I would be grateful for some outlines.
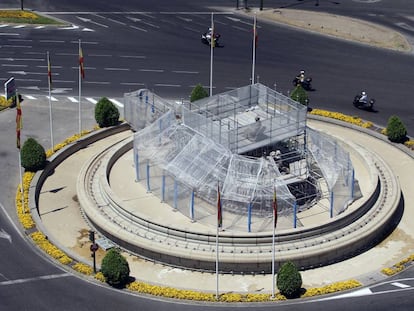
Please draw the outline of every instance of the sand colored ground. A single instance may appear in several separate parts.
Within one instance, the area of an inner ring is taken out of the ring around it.
[[[383,48],[391,49],[399,51],[411,51],[412,47],[406,38],[399,33],[389,28],[373,23],[358,19],[332,14],[317,12],[292,9],[267,9],[262,11],[256,10],[246,12],[250,15],[257,14],[257,20],[264,19],[314,32],[336,37],[347,40],[357,41],[363,43]]]

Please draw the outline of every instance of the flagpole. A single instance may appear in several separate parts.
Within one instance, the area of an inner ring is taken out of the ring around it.
[[[17,103],[16,112],[16,132],[17,136],[16,138],[18,151],[19,171],[20,185],[21,185],[20,189],[22,208],[22,213],[25,213],[24,205],[24,201],[23,180],[22,173],[21,156],[21,152],[20,147],[21,149],[21,143],[20,138],[22,127],[22,114],[18,91],[16,89],[16,99]]]
[[[257,34],[256,23],[256,14],[255,12],[254,19],[253,35],[253,39],[252,64],[252,71],[251,84],[253,84],[255,83],[255,79],[254,74],[255,76],[255,70],[256,46],[256,38]]]
[[[52,114],[51,95],[51,78],[52,74],[51,71],[51,65],[50,60],[49,51],[47,51],[48,73],[48,89],[49,97],[48,95],[49,105],[50,128],[51,142],[51,150],[54,151],[53,128],[53,119]]]
[[[213,13],[211,13],[211,29],[212,27],[210,42],[210,98],[213,94],[213,90],[212,92],[213,84],[213,51],[215,43],[214,38],[215,34],[213,18]]]
[[[79,134],[81,134],[82,128],[81,108],[81,82],[82,78],[81,65],[81,61],[79,58],[79,78],[78,76],[79,82],[79,90],[78,105],[78,109],[79,127]],[[79,57],[81,57],[80,53],[81,51],[81,41],[79,38]]]
[[[275,228],[276,230],[275,221],[275,212],[273,212],[273,225],[272,244],[272,298],[276,297],[275,296]]]
[[[216,237],[216,300],[220,299],[219,298],[219,229],[222,225],[222,215],[221,204],[220,187],[218,183],[217,190],[217,216]]]

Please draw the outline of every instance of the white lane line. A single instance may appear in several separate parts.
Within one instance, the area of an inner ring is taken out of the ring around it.
[[[25,98],[32,100],[36,99],[36,97],[29,95],[24,95]]]
[[[102,85],[106,85],[110,84],[110,82],[104,81],[84,81],[85,84],[95,84]]]
[[[197,74],[200,72],[192,71],[172,71],[173,73],[188,74]]]
[[[411,286],[401,283],[397,282],[393,282],[392,284],[391,282],[391,285],[402,288],[407,288]]]
[[[28,67],[28,65],[20,64],[3,64],[0,66],[9,67]]]
[[[65,43],[65,41],[63,40],[39,40],[39,42],[44,43]]]
[[[164,70],[152,69],[139,69],[139,71],[146,72],[160,72],[158,73],[164,72]]]
[[[36,26],[35,29],[42,29],[46,27],[47,26],[41,25],[40,26]]]
[[[33,40],[29,39],[8,39],[8,41],[15,42],[33,42]]]
[[[144,83],[132,82],[127,82],[123,83],[119,83],[122,85],[133,86],[145,86],[145,85]]]
[[[0,24],[0,28],[3,28],[9,26],[8,24],[2,24],[1,26]]]
[[[104,70],[113,71],[130,71],[130,69],[128,68],[115,68],[108,67],[104,68]]]
[[[55,101],[55,102],[59,100],[54,97],[52,95],[50,98],[51,101]],[[45,97],[49,99],[49,96],[47,96]]]
[[[12,28],[17,29],[23,28],[27,25],[17,25]]]
[[[111,57],[114,55],[108,54],[88,54],[89,57],[93,56],[94,57]]]
[[[96,104],[98,101],[93,98],[87,97],[86,96],[86,100],[87,100],[93,104]]]
[[[71,276],[71,274],[69,273],[65,273],[61,274],[56,274],[43,276],[30,278],[22,279],[11,280],[0,282],[0,286],[6,286],[15,284],[19,284],[24,283],[37,281],[54,279],[59,278]]]
[[[78,103],[78,100],[76,98],[72,97],[68,97],[69,100],[74,103]]]
[[[32,48],[32,46],[28,45],[2,45],[3,48],[20,48],[18,49],[23,48]]]
[[[148,32],[146,29],[140,28],[133,25],[130,25],[131,28],[141,31],[146,32]]]
[[[145,59],[146,57],[147,56],[135,55],[120,55],[121,58],[134,58]]]
[[[155,86],[166,87],[181,87],[181,85],[169,84],[154,84]]]
[[[109,100],[119,107],[123,108],[124,107],[123,103],[122,103],[115,99],[111,98],[109,98]]]
[[[371,295],[372,293],[372,291],[368,288],[363,288],[349,293],[341,294],[334,296],[325,298],[317,299],[322,301],[325,300],[329,300],[345,298],[352,297],[358,297],[362,296]]]
[[[15,33],[0,33],[0,36],[18,36],[21,34]]]

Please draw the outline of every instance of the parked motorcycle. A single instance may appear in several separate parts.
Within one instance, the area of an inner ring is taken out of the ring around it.
[[[361,94],[359,94],[354,97],[354,99],[353,104],[356,108],[368,110],[373,110],[374,104],[375,104],[375,100],[376,99],[372,98],[366,101],[361,101]]]
[[[206,32],[207,33],[202,34],[201,37],[201,42],[205,44],[210,45],[211,43],[211,35]],[[220,34],[216,33],[214,35],[214,42],[216,47],[219,46],[219,42]]]
[[[295,77],[292,82],[293,84],[293,86],[301,85],[306,91],[312,91],[314,90],[311,83],[312,82],[312,78],[310,77],[306,77],[302,82],[299,77]]]

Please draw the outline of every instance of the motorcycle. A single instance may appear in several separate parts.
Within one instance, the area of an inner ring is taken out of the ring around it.
[[[312,91],[314,90],[311,83],[312,82],[312,78],[310,77],[306,77],[302,82],[299,77],[295,77],[292,82],[295,87],[298,85],[300,85],[307,91]]]
[[[370,99],[366,101],[361,101],[361,95],[359,94],[354,97],[354,99],[353,104],[356,108],[368,110],[373,110],[373,108],[375,103],[375,99],[373,98]]]
[[[211,43],[211,35],[206,32],[207,33],[202,34],[201,37],[201,42],[205,44],[210,45]],[[214,35],[214,43],[216,47],[219,46],[219,42],[220,34],[216,33]]]

